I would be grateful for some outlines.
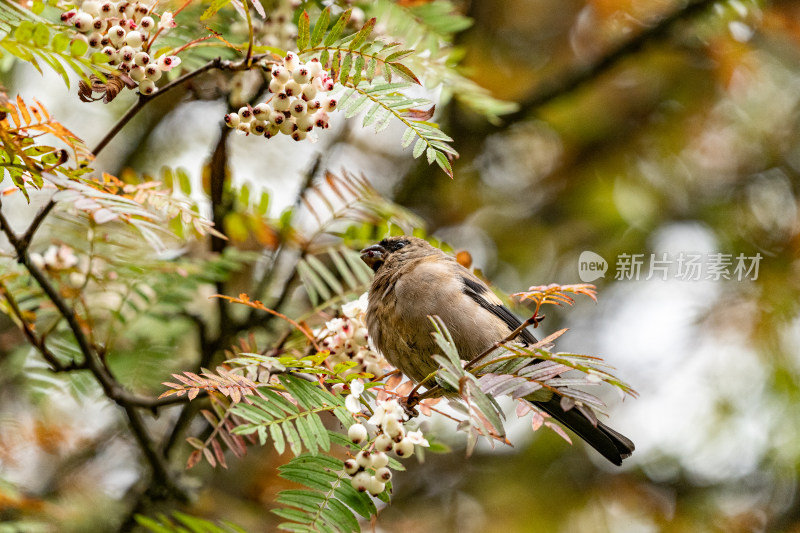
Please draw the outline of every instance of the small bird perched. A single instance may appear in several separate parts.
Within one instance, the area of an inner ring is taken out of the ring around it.
[[[439,316],[449,331],[461,358],[470,361],[498,341],[505,339],[522,323],[481,280],[451,257],[422,239],[409,236],[394,236],[361,250],[361,259],[376,273],[369,291],[367,314],[367,328],[372,343],[390,363],[417,383],[439,368],[431,355],[441,352],[432,335],[433,328],[428,316]],[[553,392],[548,400],[532,400],[533,404],[545,411],[574,432],[611,462],[618,465],[634,451],[634,445],[628,438],[599,422],[594,423],[577,409],[563,410],[559,394]],[[523,330],[516,341],[530,345],[538,342],[529,331]]]

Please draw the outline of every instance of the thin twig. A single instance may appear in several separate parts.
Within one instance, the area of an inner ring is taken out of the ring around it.
[[[236,61],[224,60],[220,57],[217,57],[198,68],[183,75],[162,87],[156,92],[149,96],[140,95],[137,101],[102,139],[92,151],[95,156],[103,149],[136,114],[150,102],[164,95],[203,73],[213,69],[217,69],[231,71],[238,71],[250,69],[250,65],[243,61]],[[266,53],[252,56],[250,64],[266,58],[271,55]]]
[[[0,281],[0,294],[8,303],[13,315],[19,320],[21,329],[26,337],[33,346],[38,349],[44,358],[50,365],[53,372],[65,372],[85,367],[73,360],[68,364],[61,363],[55,355],[47,347],[43,337],[36,337],[34,326],[26,320],[25,316],[10,292],[2,281]]]
[[[528,327],[536,324],[541,321],[541,317],[538,313],[538,305],[537,310],[525,321],[506,337],[500,341],[496,342],[477,356],[468,362],[464,367],[465,371],[469,369],[482,359],[500,347],[513,340],[518,336]]]
[[[20,239],[20,243],[23,248],[27,250],[36,232],[47,216],[54,207],[56,202],[51,198],[40,210],[36,215],[29,226],[25,233]]]
[[[530,96],[522,101],[518,110],[511,114],[503,116],[503,123],[515,122],[527,118],[530,112],[561,96],[570,93],[584,84],[595,79],[615,66],[623,59],[639,51],[647,44],[668,34],[678,23],[704,13],[706,9],[719,2],[716,0],[696,0],[689,3],[663,18],[654,25],[619,44],[596,61],[588,65],[575,68],[567,74],[552,82],[543,84]]]
[[[248,47],[245,58],[245,64],[250,67],[251,64],[253,47],[254,45],[254,28],[252,22],[249,3],[248,0],[243,0],[243,4],[246,17],[246,22],[248,26]],[[259,1],[261,0],[254,0]]]

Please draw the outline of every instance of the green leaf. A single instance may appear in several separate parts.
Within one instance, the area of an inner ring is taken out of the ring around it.
[[[330,19],[330,7],[326,7],[321,13],[314,26],[314,29],[310,41],[310,46],[315,47],[320,44],[327,30]]]
[[[34,29],[32,38],[35,45],[39,47],[45,47],[50,41],[50,31],[48,27],[44,24],[37,24]]]
[[[409,81],[417,84],[421,85],[420,81],[412,71],[406,66],[401,63],[392,63],[391,65],[387,64],[387,68],[388,67],[397,72],[400,76]]]
[[[304,409],[308,410],[316,407],[313,397],[307,392],[306,387],[314,387],[314,385],[302,379],[289,375],[281,375],[277,377],[297,403]]]
[[[366,74],[366,79],[371,82],[374,78],[378,62],[376,57],[372,57],[367,67]]]
[[[258,213],[265,217],[268,214],[270,201],[270,197],[269,192],[263,191],[261,195],[259,203],[257,209]]]
[[[281,491],[276,498],[276,502],[285,505],[295,507],[308,513],[316,513],[323,505],[327,503],[327,498],[321,493],[308,490],[298,489],[292,489]]]
[[[412,49],[407,50],[403,50],[395,52],[391,54],[385,58],[385,62],[390,63],[401,60],[407,57],[416,51]]]
[[[335,81],[339,81],[340,71],[340,64],[341,52],[337,49],[333,54],[332,59],[331,57],[330,72],[332,77]]]
[[[110,60],[109,56],[101,52],[93,52],[90,57],[90,61],[94,64],[107,64]]]
[[[401,146],[404,148],[408,147],[414,139],[416,133],[413,128],[408,128],[404,133],[401,140]]]
[[[436,161],[440,168],[447,173],[450,178],[454,178],[451,164],[449,160],[444,153],[440,152],[436,152]]]
[[[412,155],[414,159],[418,158],[425,151],[427,144],[423,138],[419,138],[416,143],[413,149]]]
[[[339,80],[341,84],[346,85],[349,78],[352,62],[352,54],[347,53],[344,57],[341,64],[340,76]]]
[[[310,37],[310,19],[308,14],[304,9],[298,20],[298,29],[297,46],[300,53],[309,47]],[[261,0],[254,0],[259,1]]]
[[[298,408],[292,403],[286,399],[283,395],[268,389],[261,391],[268,399],[265,399],[257,397],[250,397],[252,402],[257,405],[266,407],[270,402],[276,404],[281,409],[287,413],[296,414],[300,412]]]
[[[314,435],[317,446],[326,452],[330,450],[330,440],[326,429],[320,417],[317,414],[313,413],[308,417],[310,428]]]
[[[309,416],[313,415],[313,413],[309,414],[311,415],[298,417],[295,422],[296,429],[304,446],[312,455],[316,455],[318,452],[318,447],[313,436],[314,432],[307,422]]]
[[[22,43],[28,42],[32,39],[34,30],[34,25],[31,21],[23,20],[19,25],[14,32],[14,39]]]
[[[330,525],[338,530],[352,531],[355,532],[360,531],[358,521],[352,511],[337,499],[329,499],[327,503],[329,507],[325,510],[330,512],[328,514],[323,511],[323,515],[330,515]]]
[[[324,46],[329,47],[338,39],[342,32],[345,26],[349,20],[353,9],[348,9],[342,13],[324,40]]]
[[[363,55],[357,55],[354,62],[353,71],[353,76],[352,83],[354,86],[358,86],[362,78],[362,72],[364,68],[365,64],[365,60]]]
[[[287,421],[281,424],[282,431],[283,430],[292,452],[295,456],[299,456],[302,451],[302,443],[298,433],[291,421]]]
[[[323,263],[315,256],[309,255],[306,259],[309,264],[324,280],[328,286],[332,288],[335,293],[342,294],[345,292],[343,287],[339,281]]]
[[[364,44],[371,33],[376,23],[376,18],[373,17],[367,21],[364,25],[357,33],[350,44],[349,48],[352,50],[359,48],[363,44]]]
[[[329,491],[332,480],[326,477],[327,472],[310,470],[304,467],[300,468],[297,467],[291,462],[286,465],[279,467],[280,476],[286,479],[313,489],[325,492]],[[336,481],[336,476],[333,476],[333,481]]]
[[[54,35],[50,46],[55,53],[60,53],[65,51],[69,45],[70,41],[70,37],[65,33],[58,32]]]
[[[204,21],[209,19],[215,15],[219,11],[228,4],[232,0],[213,0],[209,6],[203,13],[200,18],[200,21]]]
[[[276,451],[280,455],[284,454],[285,449],[285,443],[284,436],[283,432],[278,424],[272,424],[269,426],[270,435],[273,441],[273,445]]]
[[[84,55],[88,50],[88,43],[80,39],[76,39],[71,42],[70,48],[70,53],[72,56],[79,57]]]
[[[328,254],[335,266],[339,274],[350,289],[355,290],[358,288],[358,284],[353,274],[345,261],[339,254],[336,249],[329,249]]]
[[[336,497],[364,518],[368,518],[377,512],[377,510],[373,502],[366,494],[358,492],[350,483],[343,483],[334,489],[334,493]]]

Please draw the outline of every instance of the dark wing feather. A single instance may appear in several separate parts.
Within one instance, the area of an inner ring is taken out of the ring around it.
[[[485,284],[474,278],[462,276],[462,280],[464,284],[463,292],[475,301],[480,306],[499,318],[508,326],[510,331],[516,330],[522,323],[519,318],[512,313],[508,308],[501,304],[490,302],[487,297],[490,293],[490,289]],[[538,340],[526,329],[521,332],[518,338],[528,344],[535,344]]]
[[[561,405],[561,396],[556,393],[548,401],[531,401],[574,432],[612,463],[619,466],[623,459],[630,456],[634,449],[634,445],[632,441],[619,433],[599,422],[589,420],[585,415],[575,408],[564,411]],[[522,323],[509,309],[503,306],[486,285],[476,278],[469,277],[465,275],[461,277],[464,285],[463,292],[471,298],[479,305],[501,319],[508,326],[511,331],[516,330]],[[530,345],[537,342],[534,336],[526,329],[518,336],[521,340]],[[493,303],[490,299],[498,301]]]

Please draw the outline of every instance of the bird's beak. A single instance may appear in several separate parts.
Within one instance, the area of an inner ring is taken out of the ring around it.
[[[386,249],[379,245],[375,244],[361,250],[361,258],[373,271],[377,271],[383,264],[387,253]]]

